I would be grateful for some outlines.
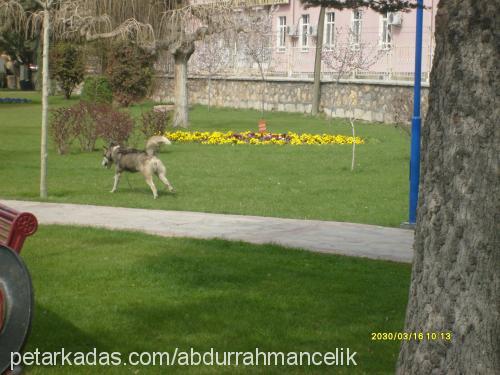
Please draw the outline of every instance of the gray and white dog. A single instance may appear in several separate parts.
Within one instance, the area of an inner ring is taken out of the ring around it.
[[[153,175],[157,175],[159,179],[163,182],[170,192],[174,192],[174,189],[166,177],[166,167],[156,155],[157,152],[162,144],[168,145],[172,144],[166,137],[162,136],[153,136],[148,140],[144,151],[135,149],[127,148],[117,145],[111,144],[107,147],[104,147],[104,156],[102,162],[102,166],[110,169],[114,162],[115,168],[114,184],[111,193],[116,191],[122,172],[140,172],[145,178],[146,182],[152,190],[154,199],[158,197],[157,189],[153,182]]]

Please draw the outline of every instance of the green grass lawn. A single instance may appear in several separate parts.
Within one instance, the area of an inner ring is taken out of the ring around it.
[[[80,153],[75,150],[68,156],[58,156],[51,145],[49,154],[48,185],[49,201],[133,207],[271,216],[291,218],[333,220],[393,226],[397,226],[407,218],[409,141],[402,132],[388,125],[359,123],[357,127],[358,135],[366,139],[366,144],[357,147],[357,165],[354,172],[350,171],[351,145],[313,146],[251,146],[179,144],[164,149],[161,156],[168,169],[168,177],[178,192],[174,196],[161,189],[159,199],[155,202],[141,175],[131,175],[123,178],[117,193],[109,194],[113,180],[113,172],[100,166],[102,152]],[[0,104],[0,174],[5,182],[0,185],[0,197],[39,201],[40,102],[38,93],[1,91],[0,96],[17,96],[34,98],[33,104]],[[191,130],[256,130],[260,112],[251,110],[213,109],[208,112],[206,107],[196,106],[191,111]],[[280,132],[290,131],[318,133],[351,134],[350,126],[341,120],[328,120],[296,114],[280,113],[267,113],[269,131]],[[152,104],[148,103],[130,108],[135,116],[150,108]],[[51,99],[53,106],[70,104],[59,96]],[[135,138],[135,144],[141,148],[145,140]]]
[[[198,351],[214,349],[218,351],[297,351],[324,352],[343,347],[357,352],[358,367],[333,367],[333,373],[378,374],[393,373],[399,348],[399,342],[376,342],[370,340],[370,332],[400,331],[403,327],[410,273],[410,265],[319,254],[267,245],[263,246],[217,240],[208,241],[164,238],[134,233],[70,227],[42,226],[37,234],[27,240],[22,254],[30,270],[36,292],[36,307],[33,328],[26,350],[60,351],[63,346],[68,351],[118,351],[125,355],[131,352],[187,350],[191,347]],[[191,373],[332,373],[332,368],[216,368],[200,367],[167,369],[123,366],[103,368],[73,366],[58,368],[32,367],[28,373],[47,373],[165,373],[170,370]]]

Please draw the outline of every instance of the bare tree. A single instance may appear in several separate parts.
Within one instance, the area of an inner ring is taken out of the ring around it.
[[[273,14],[277,8],[271,7],[268,9],[247,9],[238,16],[237,42],[241,47],[244,54],[249,58],[252,63],[257,65],[262,82],[261,101],[261,110],[262,116],[264,116],[267,84],[266,73],[272,62],[272,24]]]
[[[335,107],[337,100],[340,80],[350,77],[360,71],[363,72],[369,70],[382,56],[385,52],[379,49],[377,45],[367,43],[361,40],[357,40],[357,43],[353,43],[354,37],[353,31],[349,29],[344,33],[340,28],[335,31],[335,44],[331,48],[327,48],[322,51],[322,59],[325,64],[331,71],[335,83],[333,103]],[[354,140],[356,135],[353,102],[353,98],[349,95],[347,98],[347,113],[351,127]],[[355,153],[356,145],[353,139],[352,146],[351,172],[355,167]]]
[[[409,136],[411,136],[411,122],[413,110],[413,96],[409,92],[400,95],[393,99],[392,103],[390,103],[391,109],[392,114],[393,112],[393,119],[395,127],[400,129]]]
[[[230,38],[224,34],[220,35],[210,35],[206,37],[201,41],[197,43],[196,50],[190,63],[190,70],[206,76],[208,80],[208,109],[210,112],[211,102],[211,86],[212,78],[217,74],[222,72],[229,65],[230,59],[230,52],[227,42]]]

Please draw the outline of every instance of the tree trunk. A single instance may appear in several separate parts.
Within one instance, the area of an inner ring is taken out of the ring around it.
[[[42,103],[42,115],[41,138],[41,154],[40,177],[40,197],[44,199],[47,198],[47,137],[48,113],[49,79],[49,32],[50,26],[49,11],[45,8],[43,18],[43,64]]]
[[[500,107],[497,102],[500,89],[500,71],[497,65],[500,60],[498,13],[500,0],[481,1],[473,0],[449,0],[440,2],[436,20],[436,48],[429,97],[429,108],[422,134],[422,161],[412,277],[404,332],[424,332],[424,340],[403,341],[398,362],[397,374],[500,374],[500,305],[499,186],[499,137]],[[427,339],[426,333],[444,333],[451,332],[452,341]]]
[[[351,167],[351,171],[353,171],[355,167],[355,158],[356,144],[355,140],[356,136],[354,121],[353,114],[351,114],[349,119],[352,131],[353,142],[352,145],[352,154]]]
[[[318,27],[316,43],[314,74],[313,97],[312,106],[312,110],[311,115],[316,116],[319,112],[321,97],[321,72],[322,54],[323,40],[325,17],[325,7],[321,6],[318,22]]]
[[[259,70],[261,77],[262,82],[261,99],[261,117],[264,118],[265,109],[266,95],[267,84],[266,77],[264,71],[264,69],[261,62],[257,62],[259,69]]]
[[[187,54],[182,52],[174,54],[175,69],[174,73],[175,89],[174,87],[175,102],[175,106],[173,124],[174,127],[188,127],[189,123],[189,117],[188,110],[189,112],[188,97],[188,82],[187,77],[188,63],[191,53]]]
[[[208,77],[208,111],[210,111],[211,101],[211,73]]]

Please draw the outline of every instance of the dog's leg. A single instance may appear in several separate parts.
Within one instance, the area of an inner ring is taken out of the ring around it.
[[[170,192],[175,192],[175,190],[166,177],[164,173],[159,173],[158,176],[159,178],[164,184]]]
[[[170,192],[175,192],[175,190],[166,177],[166,169],[164,165],[158,159],[158,163],[156,165],[156,170],[155,172],[158,177],[167,188]]]
[[[114,184],[112,190],[109,192],[113,193],[115,192],[118,186],[119,181],[121,176],[121,173],[117,172],[116,174],[115,172],[114,180]]]
[[[148,176],[147,178],[146,176],[146,182],[150,187],[153,193],[154,199],[157,199],[158,196],[156,186],[154,185],[152,176]]]

